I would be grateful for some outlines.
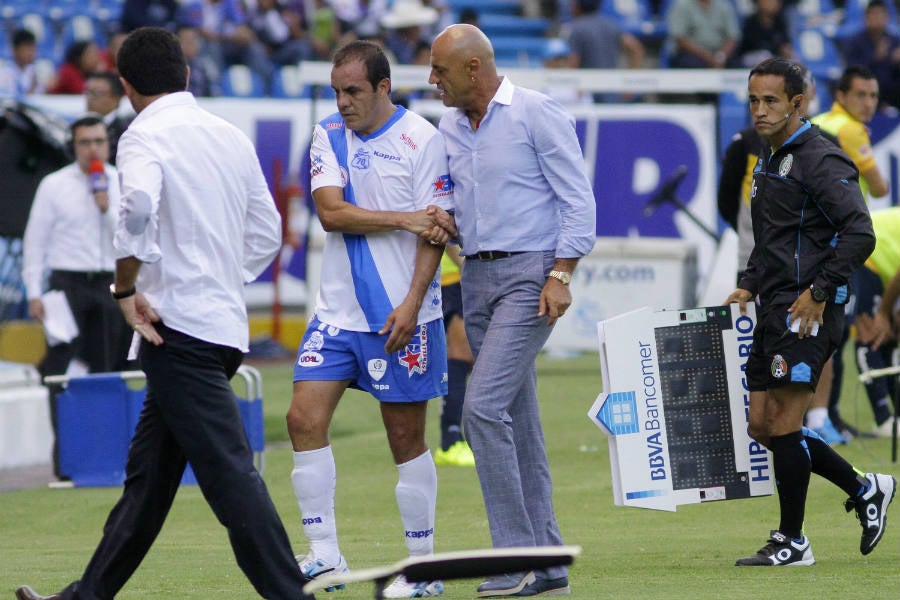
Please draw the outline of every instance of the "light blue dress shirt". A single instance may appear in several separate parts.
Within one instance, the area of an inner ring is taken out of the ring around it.
[[[464,112],[459,109],[449,111],[441,118],[439,129],[445,138],[454,188],[455,215],[462,255],[469,255],[482,251],[555,251],[555,258],[577,258],[588,254],[594,246],[596,226],[596,207],[591,185],[585,173],[583,157],[574,127],[574,119],[555,101],[539,92],[515,86],[505,76],[477,130],[472,129]]]

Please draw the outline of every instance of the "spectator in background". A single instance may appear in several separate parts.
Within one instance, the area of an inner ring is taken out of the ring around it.
[[[767,58],[774,56],[789,58],[793,56],[791,37],[783,9],[782,0],[754,0],[755,9],[753,13],[745,17],[742,25],[740,42],[730,62],[732,67],[752,67]]]
[[[43,93],[44,88],[37,76],[34,64],[37,56],[36,36],[28,29],[19,29],[14,32],[11,40],[12,56],[12,61],[0,61],[0,96],[6,96],[17,98],[28,94]]]
[[[620,49],[624,54],[624,64],[629,68],[641,68],[644,57],[644,45],[633,35],[620,29],[617,23],[599,12],[600,0],[576,0],[573,4],[573,20],[564,28],[563,35],[567,40],[570,50],[570,66],[577,68],[608,69],[618,68],[620,61]]]
[[[369,39],[378,37],[380,33],[380,19],[388,10],[388,0],[331,0],[331,4],[334,8],[336,16],[339,22],[342,39],[337,45],[356,39]]]
[[[181,45],[185,58],[190,70],[188,89],[194,96],[199,97],[218,96],[222,94],[219,85],[220,72],[214,61],[206,54],[201,51],[204,42],[197,28],[181,24],[176,31],[176,35]]]
[[[313,52],[305,30],[305,20],[302,12],[288,9],[277,0],[248,0],[246,4],[248,22],[257,38],[265,47],[272,63],[279,66],[298,63],[311,57]]]
[[[99,50],[95,42],[82,40],[73,42],[66,51],[64,61],[59,67],[55,80],[48,90],[49,94],[83,94],[87,75],[98,71],[100,66],[100,59]]]
[[[118,114],[121,100],[124,95],[124,90],[117,75],[105,72],[88,74],[85,86],[86,107],[87,111],[101,115],[106,126],[109,140],[109,162],[115,165],[118,140],[127,128],[133,118]]]
[[[733,7],[728,0],[675,0],[667,14],[669,65],[676,68],[723,68],[737,45],[739,34],[738,21]]]
[[[239,0],[191,0],[183,4],[179,17],[179,24],[189,25],[197,28],[204,42],[201,53],[210,58],[222,73],[228,65],[244,64],[262,78],[267,89],[271,81],[273,69],[265,48],[249,25]]]
[[[124,0],[119,20],[120,31],[127,33],[142,26],[153,26],[160,27],[170,30],[174,29],[179,8],[179,0]]]
[[[846,40],[841,46],[846,65],[863,65],[871,70],[878,82],[880,90],[880,100],[882,104],[900,107],[900,38],[889,31],[890,13],[885,0],[871,0],[865,11],[863,29]]]
[[[413,64],[419,44],[427,38],[424,28],[433,24],[439,19],[439,14],[436,9],[426,6],[419,0],[395,0],[391,9],[381,17],[380,24],[386,31],[386,46],[399,64]]]
[[[116,59],[118,51],[127,35],[125,31],[114,31],[109,36],[107,47],[100,52],[101,69],[111,73],[118,74],[118,69],[116,63]]]
[[[545,43],[542,58],[542,64],[545,69],[563,69],[572,67],[573,60],[569,44],[562,38],[548,38]],[[562,104],[592,102],[592,94],[584,92],[573,86],[555,85],[539,90]]]
[[[332,49],[336,46],[341,34],[341,29],[334,10],[327,0],[314,0],[314,7],[312,13],[310,32],[310,40],[317,59],[325,59],[329,57]]]

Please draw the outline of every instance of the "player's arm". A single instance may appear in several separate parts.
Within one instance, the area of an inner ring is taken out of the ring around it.
[[[717,202],[720,215],[733,229],[737,231],[737,220],[742,198],[742,183],[747,171],[747,154],[740,132],[732,140],[727,148],[722,161],[721,172],[717,195]]]
[[[860,342],[871,345],[872,349],[876,350],[884,343],[895,338],[895,327],[893,310],[900,295],[900,268],[884,290],[877,312],[876,312],[867,336],[859,335]]]
[[[376,211],[362,208],[345,201],[342,187],[336,186],[325,186],[312,191],[318,217],[325,231],[365,235],[366,234],[399,230],[405,230],[417,235],[431,228],[436,222],[423,210],[412,212],[388,211]]]
[[[420,308],[426,293],[433,281],[444,250],[444,246],[430,243],[421,238],[417,238],[417,247],[413,275],[409,290],[403,301],[389,314],[385,324],[379,334],[384,334],[390,332],[384,350],[389,353],[398,351],[408,344],[416,327]]]
[[[865,180],[869,187],[869,191],[873,197],[882,197],[887,195],[890,190],[888,181],[883,176],[877,166],[878,165],[874,165],[868,170],[859,174]]]

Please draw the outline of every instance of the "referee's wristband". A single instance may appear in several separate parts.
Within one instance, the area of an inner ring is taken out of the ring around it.
[[[135,285],[129,288],[120,292],[116,290],[114,282],[109,288],[112,298],[117,301],[123,299],[127,298],[136,294],[136,290]]]

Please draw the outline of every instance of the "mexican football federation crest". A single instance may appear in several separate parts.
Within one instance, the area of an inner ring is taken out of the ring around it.
[[[792,154],[788,154],[781,162],[778,170],[779,176],[784,177],[789,173],[792,167],[794,158]]]
[[[776,354],[773,358],[771,365],[771,373],[774,378],[779,379],[785,377],[787,373],[788,366],[784,358],[780,354]]]

